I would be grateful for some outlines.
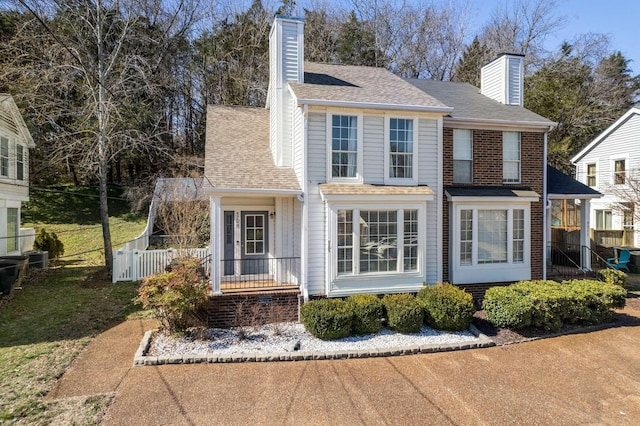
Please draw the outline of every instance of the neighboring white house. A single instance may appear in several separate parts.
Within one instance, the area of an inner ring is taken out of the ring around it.
[[[270,35],[270,80],[266,108],[208,106],[207,119],[204,190],[211,202],[211,277],[213,294],[221,294],[229,282],[244,285],[256,281],[299,287],[304,298],[315,296],[337,297],[357,293],[387,293],[417,291],[426,283],[433,284],[444,279],[467,284],[544,278],[545,220],[546,132],[555,124],[522,108],[522,57],[506,54],[490,64],[483,75],[484,90],[451,82],[449,87],[424,86],[400,78],[382,68],[304,63],[303,20],[276,16]]]
[[[0,93],[0,255],[16,255],[32,249],[35,231],[31,229],[20,229],[21,203],[29,201],[29,149],[36,146],[11,95]]]
[[[590,219],[594,242],[598,245],[607,246],[623,246],[640,247],[640,231],[638,216],[640,180],[640,108],[632,108],[570,160],[576,165],[576,179],[600,192],[605,196],[591,202]]]

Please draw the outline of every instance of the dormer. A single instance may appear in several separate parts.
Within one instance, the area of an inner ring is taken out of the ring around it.
[[[304,81],[304,23],[302,19],[282,16],[277,15],[271,29],[269,41],[270,76],[266,108],[270,109],[270,145],[275,164],[281,167],[290,167],[292,162],[291,150],[292,142],[291,131],[293,111],[291,101],[292,97],[288,89],[288,82],[291,81],[300,83]]]
[[[481,82],[480,93],[501,103],[507,105],[523,106],[524,94],[524,55],[503,53],[495,59],[482,67],[481,72]]]

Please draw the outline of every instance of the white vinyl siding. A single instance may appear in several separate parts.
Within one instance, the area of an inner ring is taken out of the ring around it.
[[[418,149],[418,160],[419,178],[418,183],[421,185],[427,185],[436,192],[438,191],[441,174],[439,159],[439,133],[441,129],[437,120],[433,119],[422,118],[417,120],[419,128],[417,141]],[[442,265],[438,262],[439,251],[438,246],[435,242],[442,237],[438,233],[438,229],[437,225],[441,207],[435,201],[427,203],[426,208],[426,240],[432,242],[425,247],[426,267],[426,283],[435,283],[443,278],[438,275]]]
[[[363,120],[364,124],[363,149],[363,163],[364,174],[363,178],[365,183],[380,184],[384,183],[384,125],[384,116],[380,115],[364,115]]]

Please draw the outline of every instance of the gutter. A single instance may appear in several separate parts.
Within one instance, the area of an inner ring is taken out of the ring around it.
[[[380,110],[388,110],[407,111],[420,112],[443,113],[449,113],[453,111],[452,107],[425,106],[419,105],[411,105],[389,104],[348,101],[341,101],[318,99],[298,99],[298,106],[308,105],[317,106],[343,108],[373,109]]]

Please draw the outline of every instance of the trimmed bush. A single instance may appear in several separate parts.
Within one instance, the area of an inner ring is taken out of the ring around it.
[[[48,233],[44,228],[37,233],[33,246],[35,250],[42,251],[47,251],[49,259],[56,259],[64,254],[64,244],[60,241],[55,232]]]
[[[598,280],[623,287],[625,286],[627,278],[627,274],[620,270],[605,268],[607,269],[602,269],[597,271],[597,275],[596,276]]]
[[[499,286],[501,287],[492,287],[487,290],[485,294],[482,306],[489,321],[499,327],[515,329],[523,329],[531,326],[531,316],[533,308],[533,304],[530,299],[524,297],[512,288]]]
[[[414,333],[420,331],[423,322],[424,314],[422,305],[413,295],[404,293],[405,294],[399,294],[385,295],[382,301],[386,311],[388,323],[387,324],[389,328],[402,333]]]
[[[313,300],[306,303],[301,307],[300,312],[301,322],[312,335],[323,340],[329,340],[343,338],[350,335],[353,314],[348,304],[342,300],[338,299],[322,299],[320,300]]]
[[[448,283],[423,288],[417,295],[417,299],[423,304],[424,310],[424,319],[427,324],[433,328],[441,330],[460,331],[467,329],[471,324],[475,310],[472,295],[461,289]]]
[[[379,332],[381,325],[381,321],[384,314],[382,301],[376,296],[372,294],[359,294],[348,297],[346,301],[353,315],[352,326],[352,330],[353,334],[360,335],[371,334]]]
[[[517,283],[507,287],[494,287],[489,289],[485,295],[483,306],[488,319],[497,326],[515,329],[530,327],[543,328],[549,330],[557,330],[566,324],[597,324],[611,320],[613,314],[610,309],[624,307],[626,292],[622,287],[599,281],[591,280],[574,280],[561,283],[550,281],[526,281]]]
[[[171,333],[178,333],[186,331],[189,327],[203,323],[204,319],[201,312],[207,307],[209,283],[198,274],[197,269],[200,264],[199,259],[191,258],[183,261],[169,272],[160,273],[144,278],[138,290],[138,295],[135,300],[138,303],[142,304],[143,308],[152,310],[156,319],[160,320],[161,328]]]

